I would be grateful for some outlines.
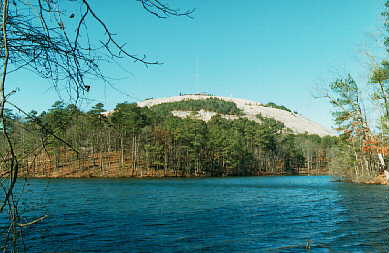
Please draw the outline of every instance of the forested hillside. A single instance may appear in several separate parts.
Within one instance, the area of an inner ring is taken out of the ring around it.
[[[228,115],[243,115],[243,111],[237,107],[236,103],[229,101],[225,101],[218,98],[211,97],[204,100],[192,100],[192,99],[174,102],[167,103],[163,103],[153,106],[151,110],[161,113],[168,113],[175,110],[186,111],[191,111],[193,112],[202,110]]]
[[[34,176],[64,177],[95,176],[109,177],[116,176],[233,176],[295,173],[302,169],[306,171],[317,169],[326,170],[333,146],[337,141],[337,137],[320,137],[316,135],[294,134],[281,123],[273,119],[261,117],[261,124],[244,118],[229,121],[216,114],[209,122],[188,118],[177,118],[167,111],[182,107],[187,109],[212,108],[220,112],[239,114],[239,110],[230,103],[213,100],[208,103],[204,100],[200,103],[192,102],[151,107],[139,107],[135,104],[123,103],[117,105],[114,111],[106,116],[103,104],[97,104],[87,112],[80,111],[75,105],[57,102],[46,112],[39,114],[31,112],[28,117],[18,117],[9,110],[7,118],[13,123],[11,131],[17,141],[15,145],[25,175]]]
[[[246,118],[253,121],[260,123],[257,116],[259,115],[277,120],[296,133],[304,134],[305,133],[318,135],[323,137],[329,135],[335,135],[335,132],[326,128],[319,124],[308,119],[287,107],[270,102],[265,104],[244,99],[217,96],[206,94],[183,94],[177,96],[162,98],[150,98],[136,103],[140,107],[148,107],[161,112],[166,111],[173,111],[173,115],[183,118],[189,116],[192,118],[200,119],[207,121],[217,114],[221,114],[223,118],[230,119]]]

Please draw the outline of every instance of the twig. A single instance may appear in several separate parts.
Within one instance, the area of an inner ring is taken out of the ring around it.
[[[17,223],[17,226],[22,227],[24,227],[32,225],[44,220],[44,219],[48,218],[48,215],[45,215],[41,217],[30,222],[26,223]]]

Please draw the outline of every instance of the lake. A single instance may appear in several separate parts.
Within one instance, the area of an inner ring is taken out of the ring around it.
[[[25,230],[25,242],[28,252],[307,252],[306,246],[310,244],[311,252],[389,252],[389,207],[387,186],[366,185],[332,182],[330,177],[322,176],[285,176],[283,177],[241,177],[219,178],[167,179],[36,179],[28,180],[21,195],[20,212],[27,217],[35,218],[48,213],[49,217],[40,223],[32,225]]]

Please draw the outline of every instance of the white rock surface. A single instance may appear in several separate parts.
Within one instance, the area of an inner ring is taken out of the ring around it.
[[[186,100],[195,100],[212,98],[216,98],[235,103],[240,110],[241,108],[245,115],[243,117],[259,122],[260,121],[256,118],[256,114],[260,114],[264,117],[272,118],[285,124],[286,127],[291,129],[297,133],[303,133],[316,134],[320,136],[324,136],[328,135],[333,136],[335,132],[322,126],[321,125],[306,118],[298,114],[274,108],[262,106],[260,103],[243,99],[239,99],[226,97],[203,95],[183,95],[181,96],[177,96],[165,98],[148,99],[137,103],[139,107],[149,107],[163,103],[176,102]],[[201,110],[195,114],[185,111],[172,111],[173,115],[184,118],[189,116],[206,121],[209,120],[218,113]],[[236,119],[239,117],[235,115],[222,115],[222,117],[229,119]]]
[[[194,113],[191,111],[172,111],[172,114],[177,117],[183,118],[190,117],[194,119],[200,119],[204,121],[208,121],[211,120],[212,117],[218,114],[219,113],[202,110],[199,111]],[[221,115],[221,117],[230,120],[234,120],[239,118],[238,116],[234,115]]]
[[[385,170],[384,171],[385,178],[388,184],[389,184],[389,171]]]

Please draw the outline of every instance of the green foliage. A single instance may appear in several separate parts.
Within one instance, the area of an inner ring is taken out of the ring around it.
[[[388,66],[389,64],[387,61],[383,61],[380,66],[376,66],[372,71],[372,73],[370,77],[370,82],[376,84],[381,84],[388,80],[389,80],[389,70]]]
[[[88,114],[92,115],[99,116],[104,112],[107,111],[104,108],[104,104],[100,103],[98,103],[92,107],[90,111],[88,111]]]
[[[214,112],[221,114],[239,115],[243,114],[242,110],[238,108],[234,102],[225,101],[220,99],[211,97],[206,99],[196,100],[186,100],[175,102],[159,104],[152,107],[152,110],[161,114],[166,114],[170,112],[175,110],[186,111],[197,111],[202,110]]]
[[[385,25],[386,35],[384,40],[384,44],[386,48],[386,51],[389,52],[389,1],[387,0],[385,3],[385,11],[382,12],[382,16],[385,18],[384,27]]]
[[[13,131],[14,123],[17,119],[17,117],[13,112],[12,110],[8,108],[4,108],[4,117],[5,117],[8,124],[7,128],[9,133],[12,133]],[[0,124],[0,131],[3,131],[3,126],[1,121]]]
[[[113,113],[112,112],[111,120],[113,124],[119,126],[120,128],[124,128],[135,131],[136,130],[143,127],[147,122],[147,117],[143,114],[142,109],[135,104],[137,103],[121,103],[116,106],[116,107]]]
[[[339,79],[329,85],[330,89],[331,89],[330,102],[336,110],[332,112],[334,119],[339,131],[344,131],[342,132],[351,135],[360,134],[364,127],[366,127],[365,115],[363,113],[361,106],[360,92],[356,82],[349,74],[345,79]]]
[[[363,178],[370,178],[375,176],[382,168],[378,158],[379,154],[382,155],[379,142],[377,138],[372,132],[367,122],[365,112],[362,108],[361,95],[357,84],[349,74],[346,78],[337,80],[329,85],[330,91],[328,95],[331,103],[335,109],[332,113],[338,130],[341,134],[333,152],[331,163],[333,174],[349,180],[358,182]],[[387,75],[386,70],[378,68],[374,70],[371,79],[371,83],[378,83],[380,88],[377,93],[378,99],[384,99],[386,102],[386,96],[383,85]],[[331,144],[332,140],[330,139],[326,141]]]
[[[272,102],[268,102],[270,103],[264,104],[262,106],[274,108],[286,111],[297,114],[297,113],[295,110],[294,112],[290,109],[282,105],[278,105]]]
[[[16,118],[15,121],[24,126],[20,129],[38,130],[33,124],[35,117],[54,130],[55,134],[72,145],[78,150],[87,154],[97,154],[103,159],[103,152],[119,152],[121,161],[120,170],[124,169],[129,160],[133,161],[132,167],[140,166],[157,171],[174,172],[176,176],[195,175],[223,176],[234,175],[239,176],[281,173],[298,168],[303,167],[306,159],[304,140],[310,139],[314,142],[319,143],[316,151],[323,146],[330,147],[333,143],[332,138],[321,138],[317,136],[301,136],[288,133],[283,124],[273,119],[258,116],[261,120],[260,124],[242,117],[236,120],[227,120],[216,114],[209,122],[188,118],[182,119],[169,114],[163,116],[154,109],[140,108],[136,104],[124,103],[118,104],[113,113],[106,117],[101,114],[105,111],[103,104],[96,104],[87,112],[83,112],[73,105],[66,105],[61,102],[56,102],[48,111],[38,115],[33,111],[30,117],[23,121]],[[60,168],[61,153],[68,147],[47,133],[41,132],[36,139],[30,139],[31,145],[22,142],[24,147],[34,148],[34,142],[40,142],[39,137],[48,140],[47,150],[50,156],[54,158],[56,170]],[[234,109],[215,99],[211,99],[205,103],[209,107],[230,114]],[[101,166],[108,163],[100,160]],[[194,107],[185,107],[198,109],[196,102]],[[93,163],[97,166],[97,160],[93,159]],[[177,104],[167,109],[176,108]],[[192,106],[191,101],[186,101]]]
[[[48,111],[47,113],[44,113],[43,122],[46,123],[48,128],[51,129],[56,132],[65,132],[68,127],[70,127],[73,118],[75,118],[81,114],[81,112],[77,107],[76,105],[72,104],[70,104],[66,106],[63,102],[59,101],[56,101]]]
[[[374,101],[378,102],[378,103],[381,107],[385,108],[386,117],[384,118],[388,119],[389,117],[389,103],[388,98],[389,88],[388,84],[389,76],[389,62],[387,61],[383,61],[380,65],[375,67],[372,71],[372,73],[370,79],[370,83],[376,84],[374,89],[371,95],[371,99]],[[385,125],[388,125],[388,122],[386,122]],[[384,126],[381,123],[380,126]]]

